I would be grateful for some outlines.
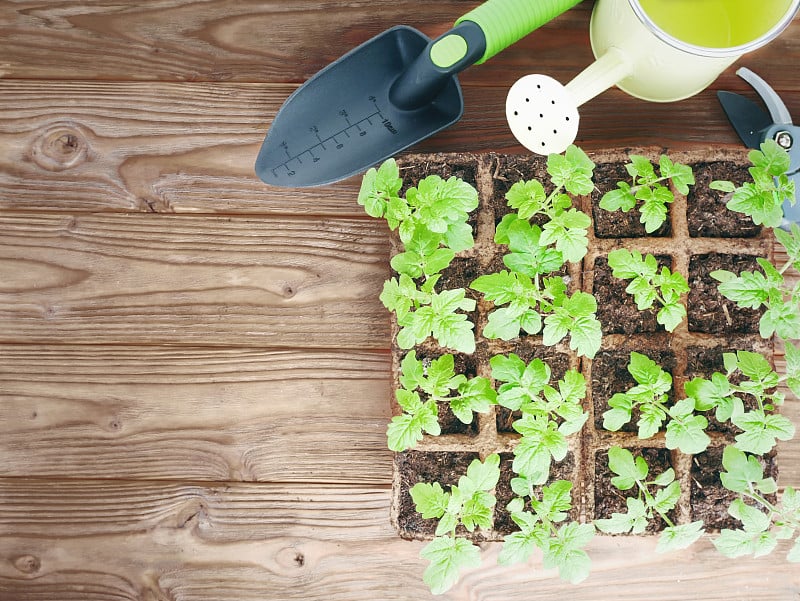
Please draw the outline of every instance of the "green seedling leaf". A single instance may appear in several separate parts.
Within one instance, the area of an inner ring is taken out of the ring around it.
[[[785,344],[786,378],[786,384],[797,397],[800,397],[800,347],[796,347],[792,343],[787,341]]]
[[[734,492],[741,493],[748,491],[751,484],[761,481],[763,477],[763,469],[757,458],[753,456],[749,456],[744,452],[733,446],[726,446],[723,452],[722,464],[725,471],[720,473],[720,478],[723,485],[726,488]]]
[[[489,411],[492,405],[497,404],[497,393],[492,386],[491,381],[486,378],[480,377],[475,377],[459,386],[457,396],[450,399],[450,406],[452,411],[461,422],[467,424],[472,423],[474,413],[485,413]]]
[[[521,181],[514,183],[505,196],[509,206],[517,211],[517,216],[521,219],[528,220],[538,214],[548,215],[550,207],[548,206],[546,193],[543,185],[537,180],[531,180],[527,181]]]
[[[591,524],[580,524],[576,522],[571,522],[561,526],[554,538],[550,540],[549,546],[544,550],[543,565],[546,569],[558,567],[560,579],[574,584],[578,584],[587,578],[591,569],[591,561],[588,555],[583,549],[595,535],[595,527]]]
[[[478,567],[481,563],[480,549],[469,541],[462,538],[454,538],[446,536],[436,538],[423,548],[419,557],[429,560],[430,564],[426,569],[423,576],[423,580],[429,587],[433,594],[442,594],[449,590],[458,580],[463,569]]]
[[[595,165],[583,150],[574,145],[570,145],[563,155],[557,154],[549,155],[547,161],[547,171],[551,176],[551,180],[557,188],[562,187],[572,194],[577,195],[586,195],[591,193],[594,188],[592,176]]]
[[[390,199],[397,196],[402,186],[402,181],[399,175],[399,170],[395,160],[390,158],[383,163],[378,169],[372,168],[368,170],[362,181],[357,201],[359,205],[363,206],[368,215],[377,218],[383,217],[386,212]]]
[[[420,482],[414,485],[409,492],[415,504],[416,511],[421,514],[424,519],[441,518],[446,511],[450,500],[450,495],[444,491],[438,482],[432,484]]]
[[[704,523],[701,519],[687,524],[667,527],[660,536],[656,549],[656,553],[665,553],[684,549],[690,546],[700,538],[704,533]]]
[[[625,534],[631,532],[635,534],[639,534],[645,531],[647,524],[647,509],[643,501],[637,498],[631,497],[626,498],[627,513],[613,512],[611,518],[599,519],[595,520],[595,524],[600,530],[609,534]]]
[[[612,479],[612,484],[620,490],[627,490],[633,487],[637,481],[644,481],[648,472],[648,467],[646,461],[641,457],[634,458],[631,452],[620,447],[614,446],[609,449],[608,453],[609,467],[617,476]]]

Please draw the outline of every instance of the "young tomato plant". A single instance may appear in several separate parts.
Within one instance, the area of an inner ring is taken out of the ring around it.
[[[765,311],[760,320],[760,335],[766,339],[775,334],[784,340],[800,338],[800,282],[791,288],[785,280],[786,271],[791,267],[800,272],[800,226],[791,223],[787,231],[779,229],[783,222],[783,203],[787,198],[794,204],[796,192],[794,182],[786,174],[791,161],[785,150],[772,140],[767,140],[761,145],[760,150],[753,150],[748,155],[752,165],[749,169],[753,181],[737,186],[728,181],[716,181],[711,184],[712,188],[731,193],[733,197],[726,203],[729,209],[746,214],[757,224],[771,227],[779,245],[783,247],[788,256],[787,262],[779,268],[762,258],[757,259],[762,272],[744,272],[738,275],[724,270],[715,271],[710,275],[720,282],[719,289],[722,294],[742,307],[757,309],[763,307]]]
[[[783,404],[785,395],[776,388],[781,381],[788,380],[787,376],[782,377],[773,371],[767,359],[757,353],[739,350],[735,353],[727,353],[723,355],[726,374],[715,372],[710,379],[697,378],[685,384],[685,391],[699,411],[715,410],[718,421],[729,421],[743,431],[736,435],[736,448],[744,452],[760,455],[770,452],[778,440],[790,440],[795,434],[795,426],[788,418],[775,412],[776,408]],[[745,408],[743,398],[751,399],[756,408],[749,410]],[[796,375],[797,366],[793,365],[789,370]],[[733,382],[734,378],[743,380],[737,384]]]
[[[786,487],[779,504],[768,499],[779,490],[773,478],[764,478],[763,467],[755,456],[749,455],[734,447],[725,447],[722,460],[724,471],[719,474],[724,487],[738,495],[729,507],[728,514],[742,522],[742,529],[723,529],[720,534],[713,542],[717,549],[725,556],[734,558],[746,555],[762,556],[771,553],[781,539],[796,539],[786,558],[792,562],[800,562],[800,503],[800,494],[792,487]]]
[[[363,178],[358,201],[370,216],[385,219],[390,229],[398,231],[404,250],[392,258],[391,265],[398,275],[385,282],[380,299],[386,308],[395,313],[400,330],[396,340],[401,349],[409,349],[431,336],[443,346],[471,354],[475,350],[474,327],[465,313],[475,310],[475,301],[467,297],[464,289],[436,291],[435,287],[442,271],[448,267],[457,252],[471,248],[474,244],[472,229],[468,222],[469,213],[478,206],[477,190],[454,176],[447,180],[435,175],[428,176],[407,190],[405,198],[398,196],[403,184],[396,162],[390,158],[377,169],[371,168]]]
[[[517,496],[507,505],[512,519],[521,529],[505,537],[502,549],[498,558],[499,564],[508,565],[527,561],[537,547],[543,554],[543,568],[558,568],[560,577],[564,580],[576,584],[588,577],[591,569],[591,560],[584,548],[596,534],[594,525],[568,521],[564,523],[573,507],[571,493],[572,483],[566,480],[559,480],[542,488],[541,496],[537,495],[530,480],[522,477],[511,479],[511,488]],[[526,497],[530,505],[531,511],[526,510]]]
[[[388,446],[391,450],[399,452],[414,447],[422,439],[424,434],[439,435],[441,430],[438,421],[438,402],[448,402],[453,412],[462,423],[469,424],[473,419],[473,412],[486,413],[496,401],[496,393],[488,379],[479,376],[469,379],[464,375],[455,373],[453,355],[447,354],[431,361],[427,369],[421,360],[417,359],[415,350],[406,354],[401,364],[400,387],[396,393],[397,402],[404,411],[401,415],[393,417],[387,429]]]
[[[470,464],[465,475],[460,477],[458,485],[445,492],[439,483],[417,483],[409,490],[417,511],[426,519],[438,519],[435,538],[421,550],[420,556],[430,562],[422,578],[433,594],[443,594],[457,582],[462,569],[479,566],[481,562],[480,548],[468,540],[456,535],[457,527],[462,526],[470,533],[477,527],[490,528],[492,512],[497,500],[491,492],[497,484],[500,474],[498,454],[492,454],[483,462],[477,459]]]
[[[514,353],[507,356],[498,355],[491,358],[492,377],[499,383],[497,402],[508,409],[521,412],[522,417],[514,422],[512,427],[522,435],[514,451],[513,471],[535,486],[548,481],[552,461],[564,460],[568,451],[567,437],[578,432],[589,417],[581,405],[586,393],[586,383],[583,375],[574,370],[567,371],[557,388],[550,385],[551,373],[550,367],[537,357],[527,365]]]
[[[680,484],[675,478],[674,470],[670,468],[648,481],[649,466],[643,457],[634,457],[630,451],[616,446],[610,448],[608,453],[609,467],[616,476],[612,478],[612,484],[621,491],[627,491],[636,487],[636,496],[628,497],[626,501],[627,509],[626,513],[614,512],[610,518],[595,520],[595,524],[601,531],[612,534],[642,534],[646,529],[649,522],[658,516],[668,525],[660,535],[656,551],[660,553],[682,549],[691,545],[703,535],[704,522],[696,521],[686,524],[676,525],[668,515],[675,507],[681,494]]]
[[[673,185],[682,194],[688,194],[690,185],[696,183],[690,166],[674,163],[666,154],[660,157],[658,174],[648,158],[638,155],[630,155],[630,163],[626,165],[626,169],[633,180],[631,185],[626,182],[617,182],[617,189],[605,193],[600,202],[600,208],[609,211],[621,210],[626,213],[638,205],[641,215],[640,222],[644,224],[647,234],[656,231],[666,220],[668,212],[668,205],[674,201],[674,193],[663,183],[670,179]]]
[[[660,430],[667,419],[665,444],[668,449],[678,449],[684,453],[690,454],[703,452],[711,440],[704,431],[708,424],[707,418],[694,413],[696,402],[691,398],[682,400],[669,407],[667,405],[667,394],[672,388],[672,377],[650,358],[637,352],[631,352],[628,370],[638,384],[627,391],[614,394],[608,402],[610,409],[603,414],[603,427],[608,430],[617,431],[631,420],[634,409],[638,409],[641,416],[637,422],[639,439],[648,439]]]
[[[588,241],[586,230],[592,222],[587,215],[572,207],[571,194],[589,194],[594,187],[591,180],[594,164],[580,149],[571,145],[564,154],[548,156],[547,169],[554,190],[547,194],[542,183],[537,180],[516,182],[505,195],[509,205],[517,211],[506,216],[496,228],[495,243],[507,245],[509,252],[502,258],[508,270],[481,276],[471,283],[471,288],[483,294],[485,299],[494,302],[497,307],[491,312],[483,333],[487,338],[514,339],[522,332],[533,335],[542,332],[544,345],[554,345],[569,335],[571,348],[582,355],[593,357],[599,348],[602,334],[600,324],[596,317],[597,304],[593,296],[579,290],[569,297],[563,277],[554,274],[568,262],[578,262],[586,255]],[[542,227],[529,222],[537,216],[547,219]]]
[[[667,331],[673,332],[686,316],[686,309],[680,301],[681,296],[689,291],[688,281],[679,273],[672,271],[664,265],[659,272],[656,258],[649,254],[644,257],[638,251],[621,248],[613,250],[608,254],[608,262],[614,277],[631,280],[625,291],[633,295],[639,311],[651,308],[657,301],[660,306],[657,315],[657,322],[664,326]]]

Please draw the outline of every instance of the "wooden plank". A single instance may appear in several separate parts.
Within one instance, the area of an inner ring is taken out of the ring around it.
[[[293,536],[269,535],[244,542],[206,541],[199,536],[197,527],[171,528],[162,524],[145,532],[64,537],[57,525],[48,539],[16,532],[0,539],[0,598],[18,601],[96,601],[112,598],[128,601],[157,600],[203,601],[288,600],[296,599],[356,601],[426,599],[457,601],[529,600],[534,589],[537,599],[550,600],[567,598],[585,601],[604,599],[669,601],[677,599],[786,601],[800,595],[800,577],[795,566],[782,559],[789,546],[785,540],[772,555],[758,559],[725,559],[705,540],[685,552],[657,556],[654,538],[596,537],[587,548],[593,562],[591,576],[579,586],[561,582],[553,570],[544,570],[537,554],[527,564],[505,567],[496,565],[500,544],[483,545],[483,565],[464,574],[460,583],[439,598],[429,594],[421,578],[426,562],[417,557],[424,543],[402,541],[386,532],[383,524],[374,523],[363,539],[348,537],[330,540],[315,536],[315,527],[299,526]],[[320,517],[341,521],[329,507],[318,508]]]
[[[389,343],[388,315],[377,299],[388,272],[388,243],[385,228],[376,220],[340,220],[284,218],[218,218],[117,215],[61,215],[0,214],[0,321],[0,342],[50,343],[54,340],[73,343],[154,344],[385,349]]]
[[[389,357],[385,353],[235,349],[218,349],[103,346],[74,347],[0,346],[0,476],[161,479],[194,481],[351,482],[391,483],[391,455],[386,447],[385,430],[389,417]]]
[[[256,154],[274,115],[295,86],[257,84],[59,82],[0,80],[0,210],[63,211],[140,211],[144,212],[297,214],[363,217],[364,212],[356,203],[360,176],[334,185],[310,189],[284,189],[264,185],[252,172]],[[646,145],[677,148],[741,144],[710,89],[677,105],[641,102],[613,89],[582,107],[582,120],[577,143],[591,151],[615,146]],[[447,152],[526,152],[515,141],[506,124],[504,108],[507,86],[465,86],[465,116],[454,126],[414,147],[414,151]],[[746,84],[731,74],[720,79],[719,86],[744,92]],[[783,94],[789,109],[800,113],[800,89]]]
[[[360,43],[398,23],[413,26],[433,37],[445,32],[457,18],[481,3],[477,0],[448,0],[426,4],[423,11],[413,0],[355,0],[346,3],[320,0],[299,0],[288,4],[280,0],[249,0],[233,3],[223,0],[149,0],[122,6],[91,0],[68,6],[56,1],[17,0],[0,6],[0,77],[14,78],[194,81],[285,82],[300,83]],[[466,81],[513,81],[530,72],[545,72],[562,80],[575,75],[575,65],[590,63],[588,32],[592,2],[586,0],[492,59],[490,66],[470,68],[463,76]],[[752,55],[754,61],[774,85],[797,84],[790,70],[785,70],[785,57],[800,53],[800,19],[796,19],[779,39]]]
[[[450,28],[456,19],[480,3],[474,0],[449,0],[428,4],[420,11],[419,3],[408,0],[356,0],[345,3],[321,0],[299,0],[290,4],[280,0],[249,0],[233,3],[223,0],[145,0],[132,5],[114,5],[92,0],[65,7],[61,2],[24,0],[0,5],[0,76],[21,78],[72,79],[301,82],[355,46],[397,24],[411,25],[434,37]],[[585,38],[591,4],[585,3],[540,30],[537,35],[543,38],[556,27],[561,35],[550,36],[544,50],[556,43],[565,48],[576,47],[575,38]],[[527,39],[506,52],[520,68],[531,50],[543,46]],[[564,30],[569,31],[570,39],[564,39]]]
[[[160,529],[166,531],[190,529],[198,541],[225,543],[308,536],[312,532],[315,540],[354,542],[382,541],[396,536],[389,522],[389,497],[386,486],[307,483],[295,484],[277,484],[226,482],[207,484],[185,481],[143,481],[11,478],[0,478],[0,532],[49,537],[57,533],[59,538],[98,536],[136,535]]]

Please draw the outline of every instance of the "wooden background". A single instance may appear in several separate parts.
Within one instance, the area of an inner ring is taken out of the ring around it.
[[[391,456],[384,442],[389,409],[389,318],[376,298],[388,273],[386,230],[356,205],[357,178],[318,190],[269,189],[253,175],[252,164],[272,117],[297,85],[353,46],[399,22],[437,36],[477,3],[472,0],[421,2],[410,0],[144,0],[133,2],[54,0],[0,0],[0,601],[425,600],[420,544],[398,540],[388,522]],[[486,546],[484,567],[468,573],[446,600],[609,599],[800,600],[800,572],[780,557],[729,562],[704,543],[683,556],[656,557],[651,539],[597,538],[592,545],[593,575],[578,587],[563,584],[535,558],[527,566],[497,567],[497,545]],[[507,88],[523,74],[544,71],[565,83],[591,61],[587,31],[592,2],[586,1],[487,63],[461,74],[467,110],[461,122],[414,150],[523,152],[506,128],[503,109]],[[713,95],[718,87],[753,94],[729,69],[711,89],[678,104],[648,104],[610,90],[584,107],[579,142],[587,150],[631,144],[674,148],[740,145]],[[772,83],[795,115],[800,115],[800,19],[777,42],[739,61]],[[782,484],[800,484],[800,442],[782,446]]]

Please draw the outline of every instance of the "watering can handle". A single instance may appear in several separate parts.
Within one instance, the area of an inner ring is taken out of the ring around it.
[[[456,21],[457,25],[466,21],[474,22],[482,29],[486,39],[486,50],[476,64],[480,64],[577,4],[581,0],[489,0],[466,14]]]

